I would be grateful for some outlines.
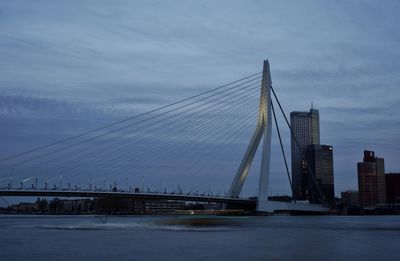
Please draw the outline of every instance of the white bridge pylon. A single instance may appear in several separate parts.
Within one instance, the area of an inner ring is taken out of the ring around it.
[[[229,196],[233,198],[238,198],[256,153],[262,137],[263,139],[260,176],[259,181],[257,203],[257,211],[273,213],[276,210],[286,210],[305,211],[322,212],[328,210],[319,205],[314,205],[302,203],[268,201],[269,189],[270,163],[271,157],[271,129],[272,125],[271,112],[271,87],[272,83],[271,79],[269,61],[264,59],[262,80],[261,84],[260,103],[257,125],[246,151],[229,190]]]
[[[239,197],[242,188],[259,145],[262,138],[264,136],[263,144],[262,159],[259,188],[258,195],[258,199],[267,199],[268,195],[268,189],[270,162],[271,140],[271,103],[271,80],[268,60],[264,60],[263,73],[261,85],[260,104],[257,126],[245,154],[237,171],[229,191],[229,196],[235,198]]]

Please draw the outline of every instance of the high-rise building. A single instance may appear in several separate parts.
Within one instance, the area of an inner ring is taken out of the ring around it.
[[[387,203],[391,204],[396,203],[400,203],[400,173],[387,173],[385,175],[386,189],[386,193]]]
[[[290,113],[290,122],[293,133],[296,138],[298,142],[298,146],[292,135],[291,139],[291,154],[292,174],[292,178],[293,198],[299,200],[303,200],[307,199],[307,178],[304,174],[302,170],[304,166],[305,150],[306,146],[311,144],[315,144],[319,145],[320,143],[319,118],[319,114],[318,110],[311,108],[309,112],[301,112],[295,111]]]
[[[311,144],[306,147],[305,151],[305,155],[306,163],[309,166],[303,170],[303,174],[307,176],[307,192],[310,203],[320,203],[325,202],[334,203],[334,183],[333,154],[333,150],[332,146],[326,145],[321,145]]]
[[[357,162],[358,175],[359,197],[360,205],[364,207],[373,207],[378,204],[382,204],[386,203],[385,173],[384,166],[384,159],[382,158],[375,157],[375,153],[372,151],[364,151],[364,155],[363,162]]]

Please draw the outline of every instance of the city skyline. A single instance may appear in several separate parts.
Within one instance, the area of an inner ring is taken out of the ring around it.
[[[45,1],[40,5],[25,3],[25,8],[15,3],[2,3],[0,7],[6,15],[2,16],[0,46],[2,72],[0,76],[1,122],[1,157],[29,149],[55,140],[172,102],[261,70],[261,60],[270,58],[273,85],[287,112],[305,110],[313,100],[320,113],[321,143],[334,146],[335,191],[337,196],[342,191],[357,188],[357,163],[360,159],[360,152],[366,148],[385,158],[386,172],[399,172],[400,164],[396,159],[400,156],[398,131],[400,124],[397,116],[400,112],[397,69],[399,65],[398,36],[396,27],[399,22],[397,17],[398,3],[389,1],[383,6],[372,3],[361,6],[356,2],[315,5],[298,4],[287,9],[277,3],[253,5],[238,1],[225,10],[218,4],[210,2],[179,5],[180,11],[194,10],[192,20],[182,15],[170,16],[177,3],[158,8],[162,3],[142,4],[127,9],[127,3],[116,5],[109,10],[104,2],[64,4],[53,5]],[[272,166],[273,194],[290,194],[282,166]],[[257,175],[250,175],[247,191],[256,191]],[[284,130],[285,151],[290,150],[290,133]],[[219,181],[219,187],[228,186],[234,173]],[[280,162],[279,148],[274,149],[273,161]],[[276,10],[267,16],[261,10]],[[293,21],[302,26],[291,28]],[[246,15],[243,10],[251,11],[252,15]],[[376,19],[369,21],[372,14]],[[278,17],[288,17],[284,21]]]

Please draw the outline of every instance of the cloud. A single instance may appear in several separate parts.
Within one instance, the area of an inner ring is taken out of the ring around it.
[[[388,159],[387,164],[391,170],[398,171],[400,167],[394,158],[398,156],[398,139],[400,100],[400,77],[398,71],[400,65],[398,1],[386,1],[384,5],[374,2],[347,1],[340,3],[293,3],[254,1],[217,2],[213,1],[173,2],[160,1],[144,2],[118,1],[110,5],[107,1],[29,2],[9,1],[0,4],[0,112],[2,155],[7,155],[71,135],[164,105],[261,70],[262,61],[265,57],[270,59],[273,84],[287,113],[294,110],[308,110],[312,100],[320,110],[322,142],[334,145],[337,193],[346,188],[346,183],[356,187],[354,167],[366,144]],[[277,178],[274,193],[288,193],[286,180]],[[233,174],[215,181],[215,187],[228,186]],[[282,129],[288,155],[290,147],[289,130]],[[251,177],[245,191],[254,191],[258,180]],[[281,164],[279,150],[274,149],[273,161]],[[272,168],[277,177],[282,173],[277,166]],[[273,140],[273,147],[277,146],[277,140]],[[238,143],[246,144],[244,139]]]

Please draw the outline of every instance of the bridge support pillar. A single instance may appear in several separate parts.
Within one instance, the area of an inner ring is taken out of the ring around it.
[[[258,194],[258,200],[268,200],[268,193],[270,165],[271,143],[271,127],[272,123],[271,118],[271,82],[270,69],[268,60],[265,60],[263,66],[263,72],[261,85],[260,102],[260,107],[258,117],[257,126],[249,145],[238,169],[229,191],[229,196],[235,198],[239,197],[242,188],[259,145],[263,136],[262,155]]]
[[[259,145],[262,138],[264,135],[263,143],[262,162],[260,174],[260,180],[258,197],[261,198],[267,199],[268,191],[270,158],[271,136],[271,112],[270,108],[271,98],[270,94],[271,80],[268,60],[264,61],[260,98],[260,105],[256,129],[252,137],[249,145],[234,178],[229,191],[229,196],[233,198],[239,197],[242,188]]]

